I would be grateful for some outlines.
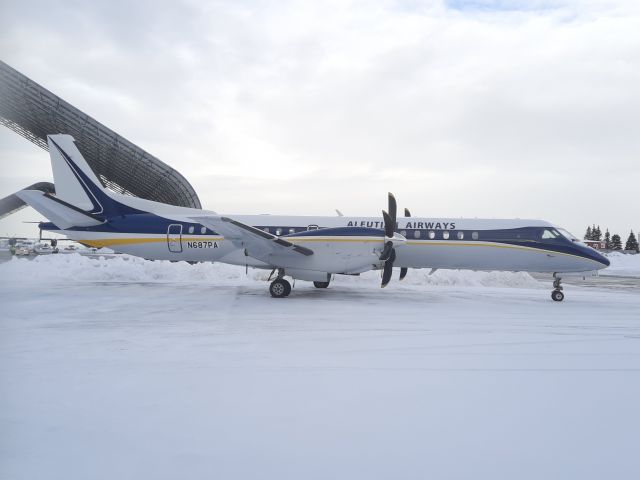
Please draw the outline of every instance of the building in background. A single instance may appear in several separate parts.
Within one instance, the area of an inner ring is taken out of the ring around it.
[[[605,241],[599,240],[586,240],[586,239],[582,241],[587,245],[597,250],[606,250],[606,245]]]
[[[0,123],[43,149],[48,150],[47,135],[62,133],[72,135],[78,148],[88,163],[107,188],[118,192],[172,205],[196,208],[201,208],[201,204],[195,191],[188,181],[177,171],[54,94],[0,60]],[[0,218],[26,206],[17,196],[9,195],[0,204],[5,211],[0,211]],[[53,188],[52,184],[42,185],[47,189]]]

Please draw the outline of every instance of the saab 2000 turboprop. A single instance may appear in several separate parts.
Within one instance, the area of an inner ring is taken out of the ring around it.
[[[315,282],[317,288],[326,288],[334,274],[356,275],[371,270],[382,269],[382,287],[389,283],[394,267],[400,267],[400,280],[410,268],[491,270],[553,273],[554,278],[553,301],[563,301],[561,278],[563,274],[599,270],[609,265],[608,259],[564,230],[542,220],[437,219],[412,217],[405,208],[405,217],[397,218],[395,198],[389,193],[389,206],[381,218],[254,215],[220,215],[212,211],[173,206],[117,193],[105,188],[81,155],[70,135],[48,135],[56,194],[33,190],[24,190],[16,194],[50,221],[39,225],[42,230],[59,233],[88,246],[110,248],[116,251],[149,259],[194,262],[213,261],[272,270],[276,277],[269,287],[273,297],[287,297],[291,291],[291,285],[284,277]]]

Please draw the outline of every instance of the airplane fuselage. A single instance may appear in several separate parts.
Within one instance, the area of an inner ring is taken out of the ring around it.
[[[277,270],[277,278],[269,285],[272,297],[287,297],[292,287],[283,277],[312,281],[319,288],[327,288],[332,274],[356,274],[382,268],[381,287],[387,286],[392,277],[394,268],[400,267],[400,279],[404,278],[409,268],[454,269],[553,272],[555,276],[552,298],[560,302],[564,297],[560,283],[562,274],[597,270],[608,266],[609,262],[605,257],[550,223],[538,220],[451,219],[441,218],[397,217],[397,202],[392,194],[388,194],[388,207],[380,217],[245,215],[221,215],[210,211],[174,206],[116,193],[106,188],[87,164],[69,135],[50,135],[48,140],[57,195],[35,190],[24,190],[16,194],[51,221],[40,225],[43,230],[56,232],[89,246],[102,247],[148,259],[196,262],[220,262]]]
[[[407,217],[398,219],[396,231],[408,240],[397,250],[397,256],[394,265],[398,267],[549,272],[580,272],[603,268],[609,262],[596,251],[559,233],[551,223],[537,220],[456,219]],[[117,217],[98,227],[59,230],[51,223],[42,224],[43,229],[63,234],[86,245],[111,248],[116,251],[150,259],[193,262],[214,261],[268,268],[267,264],[245,255],[243,251],[214,231],[190,219],[198,210],[169,217],[150,213]],[[348,238],[321,235],[321,229],[336,227],[365,227],[377,229],[383,228],[382,218],[370,217],[338,217],[257,215],[230,215],[236,220],[300,244],[331,244],[348,256]],[[372,244],[379,244],[379,239],[370,238]],[[308,238],[315,231],[314,237]]]

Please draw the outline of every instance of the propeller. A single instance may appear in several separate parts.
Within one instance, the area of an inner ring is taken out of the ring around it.
[[[396,220],[397,210],[397,203],[395,198],[392,193],[388,193],[388,208],[389,212],[382,211],[384,220],[385,240],[384,247],[379,257],[380,260],[384,262],[381,286],[383,288],[388,284],[391,279],[393,268],[393,264],[396,258],[395,246],[406,242],[406,239],[401,235],[395,232],[397,224]]]
[[[399,279],[401,281],[405,278],[408,272],[408,268],[404,267],[403,266],[400,270],[400,274]],[[408,208],[405,207],[404,210],[404,216],[407,217],[411,217],[411,214]]]
[[[405,278],[408,272],[408,268],[406,267],[401,267],[399,279],[401,281]]]

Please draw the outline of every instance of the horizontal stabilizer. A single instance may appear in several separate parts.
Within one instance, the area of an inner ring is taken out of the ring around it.
[[[56,197],[38,190],[23,190],[14,194],[36,210],[52,222],[59,228],[66,229],[73,227],[84,227],[101,225],[103,221]]]
[[[24,201],[15,194],[12,194],[0,199],[0,219],[10,215],[26,207],[27,205]],[[53,184],[49,182],[39,182],[25,188],[24,190],[38,190],[49,193],[55,193],[55,188]]]

